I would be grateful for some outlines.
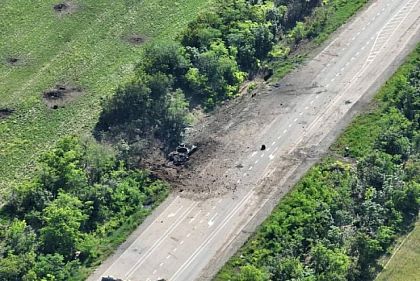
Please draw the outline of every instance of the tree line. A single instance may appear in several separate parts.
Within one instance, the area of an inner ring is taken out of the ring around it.
[[[120,227],[131,223],[133,228],[168,194],[168,188],[163,182],[150,180],[147,173],[139,170],[128,170],[118,154],[110,148],[99,144],[90,139],[82,139],[75,137],[66,137],[58,142],[57,146],[43,155],[40,161],[36,175],[31,180],[15,185],[6,199],[6,204],[0,209],[0,280],[49,281],[80,280],[84,269],[92,265],[109,252],[110,245],[122,238],[115,234]]]
[[[145,48],[142,62],[137,65],[133,81],[120,87],[115,94],[104,102],[102,112],[94,133],[99,139],[114,142],[125,142],[133,154],[141,156],[146,147],[157,142],[163,147],[172,147],[180,141],[184,130],[191,120],[190,110],[199,107],[211,111],[219,102],[236,97],[241,84],[247,79],[267,70],[266,61],[272,59],[284,59],[299,41],[321,32],[320,28],[328,16],[324,7],[336,1],[308,0],[285,1],[281,0],[215,0],[211,8],[199,14],[177,37],[175,41],[151,44]],[[138,157],[131,161],[136,162]]]

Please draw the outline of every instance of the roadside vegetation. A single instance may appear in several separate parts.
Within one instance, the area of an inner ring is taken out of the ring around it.
[[[125,237],[168,195],[168,186],[162,182],[150,180],[147,173],[137,170],[128,170],[124,163],[114,151],[89,139],[81,140],[75,137],[66,137],[58,143],[56,147],[42,156],[35,177],[14,187],[0,213],[0,280],[50,281],[61,280],[83,280],[89,268],[108,255],[115,245],[124,241]]]
[[[283,72],[291,69],[290,61],[295,59],[293,53],[302,41],[315,39],[320,42],[362,6],[365,0],[351,2],[340,0],[323,1],[319,0],[273,1],[215,0],[210,8],[200,13],[177,37],[175,41],[149,45],[144,51],[144,59],[135,67],[135,76],[132,81],[121,86],[116,94],[104,101],[101,115],[95,129],[95,134],[101,141],[123,144],[130,152],[131,162],[137,163],[151,146],[156,146],[166,151],[181,141],[184,130],[191,122],[192,118],[190,113],[192,109],[201,109],[209,112],[222,102],[233,98],[240,94],[239,90],[244,81],[259,77],[269,79],[274,72],[273,67]]]
[[[391,253],[396,238],[412,230],[419,213],[420,201],[420,130],[420,45],[408,60],[380,91],[370,111],[358,117],[332,148],[334,153],[310,170],[291,192],[281,201],[272,214],[236,255],[222,269],[214,280],[254,280],[374,280],[381,266],[378,260],[384,255]],[[409,280],[402,275],[400,280]]]

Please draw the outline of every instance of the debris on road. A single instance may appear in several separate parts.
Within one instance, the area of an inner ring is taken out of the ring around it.
[[[262,144],[264,145],[262,145],[260,150],[262,151],[266,150],[266,145]]]
[[[119,278],[115,278],[111,276],[106,276],[108,277],[103,277],[102,276],[101,281],[125,281]]]

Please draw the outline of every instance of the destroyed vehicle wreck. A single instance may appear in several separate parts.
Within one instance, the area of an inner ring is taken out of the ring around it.
[[[189,156],[190,156],[197,150],[197,146],[188,144],[180,144],[176,149],[176,150],[169,153],[168,158],[171,163],[177,166],[183,165],[184,164],[189,160]]]

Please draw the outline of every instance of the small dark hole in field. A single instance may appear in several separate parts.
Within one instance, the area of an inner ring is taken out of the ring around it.
[[[8,117],[13,113],[14,113],[15,110],[8,108],[0,108],[0,119],[4,119]]]
[[[11,65],[15,65],[19,62],[19,58],[15,57],[10,57],[6,59],[7,63]]]
[[[131,44],[136,45],[140,45],[144,43],[145,43],[146,39],[144,36],[135,34],[136,35],[131,35],[126,37],[126,41]]]
[[[43,95],[44,102],[51,108],[54,109],[58,109],[59,107],[63,107],[66,103],[73,100],[79,96],[83,93],[82,89],[80,87],[76,87],[60,84],[58,84],[53,88],[44,92]]]
[[[60,4],[55,4],[53,7],[56,12],[63,12],[69,9],[69,5],[65,3],[58,3]]]

